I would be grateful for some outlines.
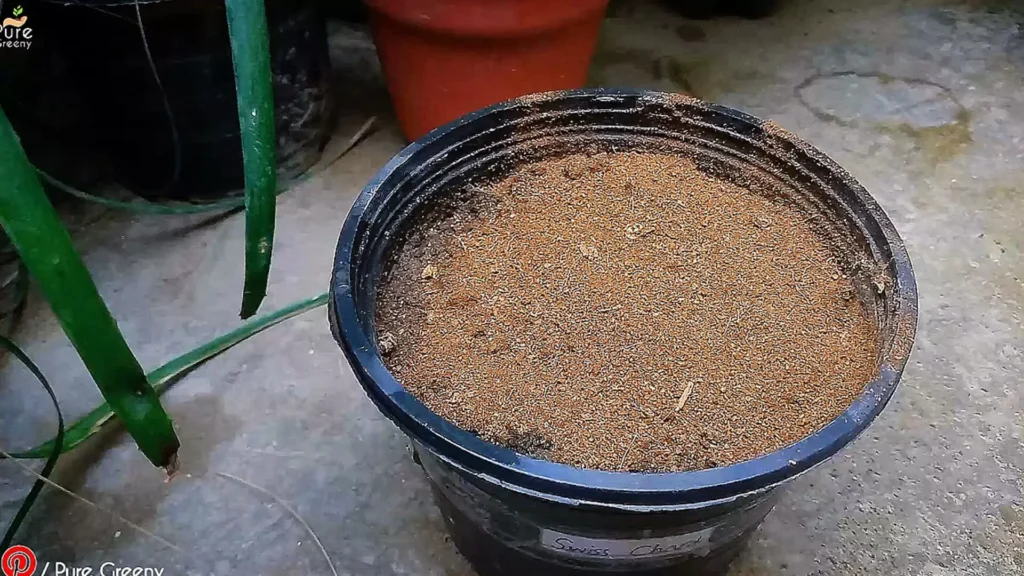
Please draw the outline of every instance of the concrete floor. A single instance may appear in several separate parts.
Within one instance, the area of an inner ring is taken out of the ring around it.
[[[862,437],[836,458],[796,481],[733,570],[734,576],[837,575],[947,576],[1024,574],[1024,411],[1021,307],[1024,302],[1024,58],[1023,15],[1006,2],[791,0],[770,20],[686,22],[655,4],[620,1],[610,12],[592,74],[594,83],[682,90],[775,120],[832,155],[877,197],[906,239],[918,275],[921,316],[917,344],[901,389],[890,406]],[[195,371],[165,397],[183,442],[183,475],[168,484],[121,433],[107,433],[62,460],[54,479],[173,542],[186,552],[172,552],[116,520],[52,490],[46,492],[19,537],[46,561],[97,567],[103,562],[167,568],[165,574],[330,574],[325,561],[302,526],[269,499],[214,475],[220,470],[246,479],[289,501],[317,532],[341,575],[472,575],[450,543],[402,436],[366,399],[333,341],[322,308],[266,332]],[[243,221],[238,215],[205,225],[200,217],[152,217],[100,212],[89,206],[75,238],[114,314],[144,365],[150,368],[236,325],[242,274]],[[369,38],[338,28],[331,39],[345,111],[337,133],[347,136],[371,114],[381,115],[385,127],[338,163],[281,198],[268,310],[326,289],[336,237],[348,207],[362,185],[402,144],[389,112]],[[54,382],[68,415],[83,413],[100,397],[37,292],[32,294],[26,318],[16,336]],[[4,357],[0,383],[0,446],[10,451],[49,436],[55,424],[42,391],[10,360]],[[0,525],[6,525],[31,481],[8,462],[0,462]]]

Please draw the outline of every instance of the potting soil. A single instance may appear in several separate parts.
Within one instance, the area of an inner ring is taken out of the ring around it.
[[[568,156],[525,166],[501,181],[478,187],[454,212],[414,231],[396,255],[379,293],[377,313],[378,341],[388,367],[401,383],[436,413],[483,438],[533,456],[586,468],[653,472],[702,469],[738,462],[784,447],[814,432],[844,411],[876,374],[876,333],[835,253],[797,209],[701,171],[690,161],[675,155],[633,152]]]

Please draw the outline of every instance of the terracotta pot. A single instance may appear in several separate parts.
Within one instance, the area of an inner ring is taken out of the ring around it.
[[[530,93],[581,87],[585,84],[589,65],[608,0],[368,0],[373,35],[400,125],[407,138],[415,140],[432,129],[479,108]]]

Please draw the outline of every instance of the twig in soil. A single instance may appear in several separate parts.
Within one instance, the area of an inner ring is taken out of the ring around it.
[[[165,539],[130,521],[115,512],[100,506],[70,490],[39,474],[0,448],[0,455],[37,479],[73,498],[90,506],[95,509],[105,513],[123,522],[130,527],[141,533],[178,552],[183,553],[182,549]]]
[[[689,398],[693,390],[695,385],[694,381],[690,381],[687,386],[676,405],[673,413],[669,415],[666,419],[667,420],[673,415],[681,411],[681,410],[685,405]]]
[[[619,469],[622,469],[624,466],[628,456],[630,453],[637,439],[639,432],[635,432],[632,440],[626,451],[624,453],[619,465]]]
[[[651,233],[654,235],[678,241],[680,240],[680,238],[671,234],[664,232],[658,232],[656,231]]]
[[[243,485],[262,494],[271,498],[288,512],[303,526],[313,539],[327,562],[331,571],[334,576],[338,576],[334,563],[320,540],[307,522],[284,500],[267,490],[243,479],[223,472],[216,472],[216,475]]]
[[[651,415],[647,410],[637,403],[634,399],[630,399],[630,401],[636,409],[642,413],[645,417],[650,417]]]

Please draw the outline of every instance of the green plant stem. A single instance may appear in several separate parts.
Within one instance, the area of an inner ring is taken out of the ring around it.
[[[174,462],[179,445],[170,420],[97,290],[83,262],[74,249],[69,235],[57,216],[4,113],[0,109],[0,174],[4,175],[0,187],[0,222],[30,273],[38,282],[54,313],[113,412],[121,419],[143,453],[157,466],[166,467]]]
[[[328,294],[323,293],[314,297],[294,303],[272,313],[251,319],[238,328],[218,337],[203,345],[166,363],[149,373],[147,377],[157,395],[162,395],[185,374],[192,369],[254,335],[285,320],[323,305],[327,302]],[[70,451],[99,431],[104,425],[113,419],[114,414],[108,404],[102,404],[75,422],[68,428],[61,452]],[[27,459],[42,458],[51,453],[57,443],[55,438],[28,450],[12,454],[14,458]]]
[[[96,203],[111,208],[130,211],[137,213],[167,215],[193,214],[238,209],[244,207],[244,198],[240,197],[202,204],[194,204],[182,202],[155,203],[140,199],[133,201],[123,201],[95,195],[75,188],[55,178],[46,172],[37,169],[38,173],[44,182],[64,192],[80,199]]]
[[[7,550],[12,543],[13,539],[45,484],[44,479],[49,477],[62,451],[65,432],[65,423],[59,403],[51,386],[40,370],[24,352],[13,342],[4,336],[0,336],[0,346],[8,350],[20,362],[27,368],[43,387],[49,396],[54,406],[58,421],[57,434],[50,444],[50,448],[47,452],[47,459],[39,475],[42,479],[37,479],[5,532],[3,538],[0,542],[0,550]]]
[[[242,146],[246,215],[245,276],[240,314],[243,319],[255,314],[266,294],[273,246],[275,215],[276,146],[267,25],[263,0],[225,0],[228,29],[233,60]]]

